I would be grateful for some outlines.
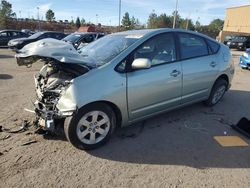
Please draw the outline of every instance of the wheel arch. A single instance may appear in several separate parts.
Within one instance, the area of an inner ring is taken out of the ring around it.
[[[116,117],[116,121],[117,127],[120,127],[122,123],[122,115],[121,111],[117,105],[109,101],[101,100],[100,101],[96,101],[86,104],[80,108],[86,108],[91,105],[95,104],[99,104],[101,103],[107,105],[112,108],[112,109],[114,112]]]
[[[213,85],[214,86],[217,81],[221,79],[225,79],[223,80],[227,81],[227,85],[228,83],[227,88],[228,89],[229,82],[229,78],[227,74],[226,76],[225,72],[224,74],[221,74],[215,81]]]

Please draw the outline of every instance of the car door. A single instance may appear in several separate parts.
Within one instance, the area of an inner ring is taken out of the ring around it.
[[[173,33],[164,33],[156,36],[150,39],[141,45],[131,54],[132,58],[130,58],[131,63],[134,59],[141,58],[148,58],[151,62],[151,68],[147,69],[137,70],[133,70],[127,73],[127,95],[129,116],[130,120],[140,119],[140,118],[161,112],[179,105],[181,98],[181,90],[182,84],[181,67],[180,62],[176,62],[176,51],[174,35]]]
[[[186,33],[178,33],[180,51],[180,55],[183,75],[182,101],[182,104],[189,103],[207,98],[209,94],[209,90],[212,86],[215,80],[218,73],[218,67],[219,61],[216,54],[209,54],[209,48],[204,38],[194,34]]]
[[[9,32],[8,31],[4,31],[0,33],[0,46],[7,46],[8,42],[10,39]]]
[[[10,34],[10,38],[13,39],[19,38],[19,32],[13,31],[11,31]]]

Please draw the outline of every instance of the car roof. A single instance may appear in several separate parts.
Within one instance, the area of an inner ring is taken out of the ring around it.
[[[192,34],[200,36],[208,39],[212,40],[216,41],[215,40],[211,38],[206,35],[193,31],[182,29],[163,28],[158,28],[160,29],[148,29],[136,30],[122,31],[124,32],[113,33],[113,35],[139,35],[143,37],[147,35],[154,35],[166,32],[179,32]]]
[[[65,34],[63,32],[53,31],[39,31],[42,33],[56,33]]]
[[[4,32],[9,31],[19,32],[24,33],[22,31],[18,30],[0,30],[0,32]]]
[[[100,34],[97,32],[73,32],[75,33],[70,33],[73,34],[80,35],[93,34]]]

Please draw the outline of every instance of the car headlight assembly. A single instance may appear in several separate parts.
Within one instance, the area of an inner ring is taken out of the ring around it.
[[[13,45],[21,44],[23,42],[21,41],[15,41],[10,43]]]
[[[249,54],[245,52],[244,51],[243,56],[246,58],[250,57],[249,56]]]

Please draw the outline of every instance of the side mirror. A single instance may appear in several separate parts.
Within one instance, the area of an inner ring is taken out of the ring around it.
[[[141,69],[147,69],[151,67],[151,61],[149,59],[145,58],[137,58],[139,59],[135,59],[132,63],[132,69],[136,70]]]

